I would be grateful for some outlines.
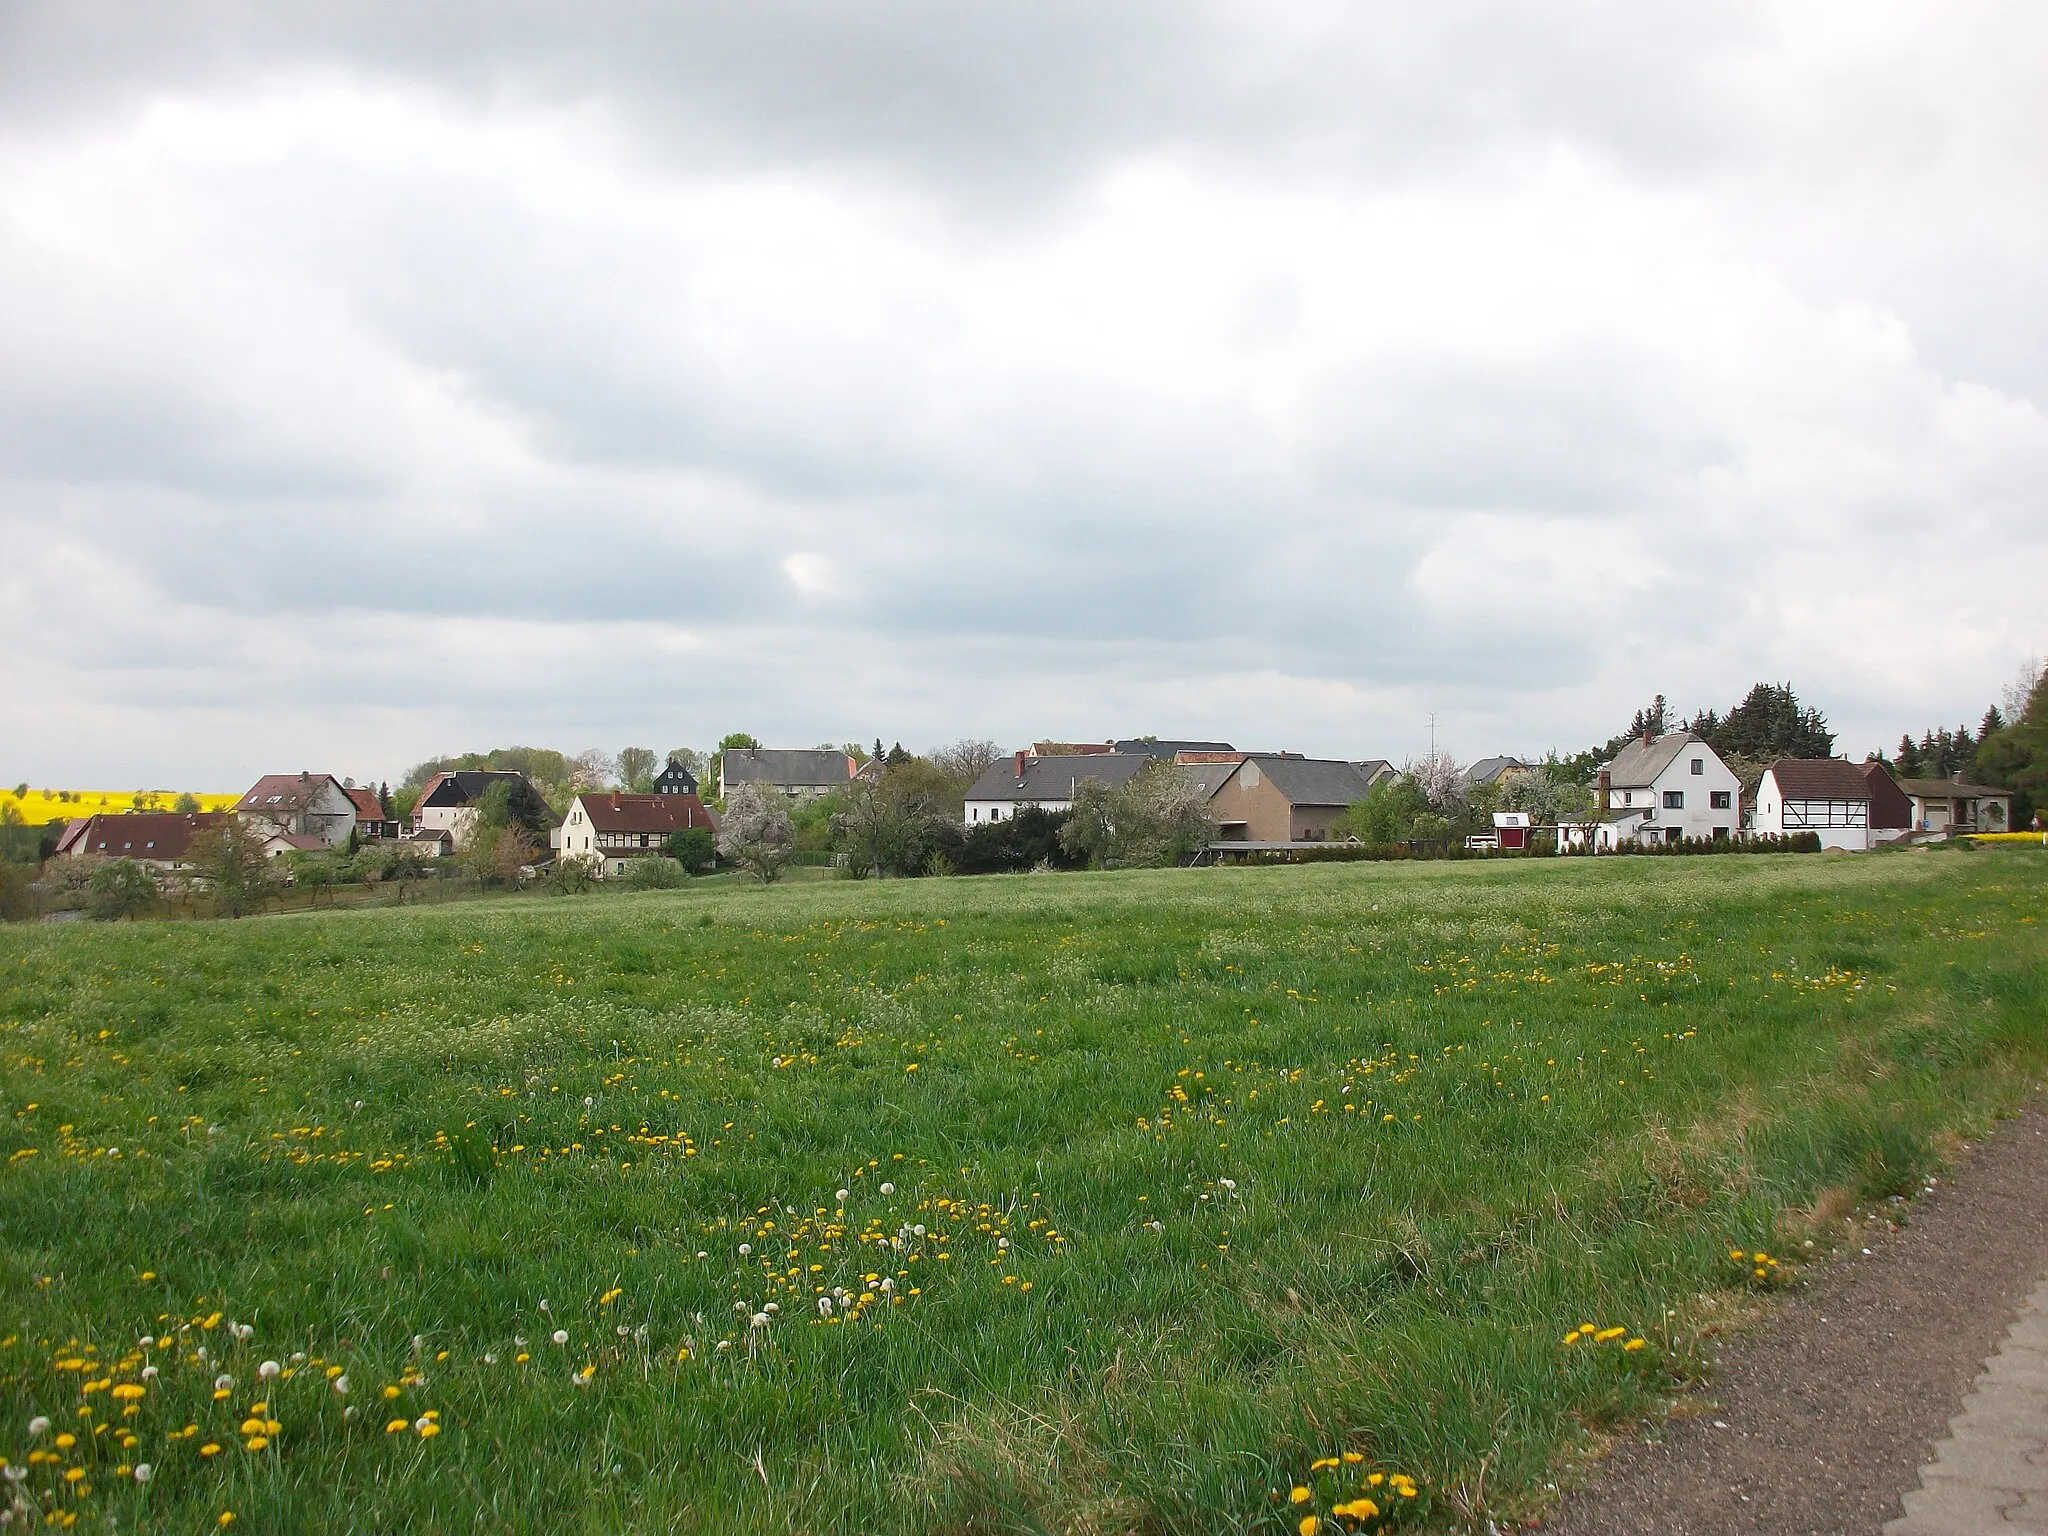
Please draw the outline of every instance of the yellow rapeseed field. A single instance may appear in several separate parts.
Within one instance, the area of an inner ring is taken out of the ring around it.
[[[36,825],[97,814],[117,814],[134,810],[169,811],[175,809],[181,791],[108,791],[29,788],[24,792],[12,786],[0,792],[0,811],[9,808],[18,813],[23,824]],[[229,809],[240,797],[233,793],[192,792],[202,810],[213,811]]]

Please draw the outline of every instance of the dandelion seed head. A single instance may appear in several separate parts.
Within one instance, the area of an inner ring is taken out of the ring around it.
[[[570,1336],[566,1330],[558,1329],[552,1335],[552,1340],[557,1346],[566,1345]]]

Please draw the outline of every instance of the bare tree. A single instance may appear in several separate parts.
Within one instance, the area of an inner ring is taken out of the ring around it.
[[[2023,720],[2032,695],[2043,675],[2044,663],[2039,656],[2029,656],[2023,660],[2016,677],[2002,689],[2001,700],[2005,720],[2010,724]]]
[[[577,792],[607,788],[612,781],[617,767],[612,758],[598,748],[590,748],[570,759],[570,787]]]
[[[965,792],[993,764],[1006,754],[993,740],[964,738],[948,746],[931,749],[927,759]]]

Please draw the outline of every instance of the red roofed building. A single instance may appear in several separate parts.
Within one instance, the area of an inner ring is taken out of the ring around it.
[[[202,832],[223,822],[225,812],[151,813],[106,814],[70,820],[57,842],[55,857],[128,859],[170,872],[188,867],[191,843]]]
[[[716,830],[715,818],[694,794],[638,794],[619,791],[585,791],[572,801],[558,833],[558,853],[564,857],[594,858],[600,862],[601,877],[623,876],[632,859],[662,855],[664,842],[671,833],[693,829]]]
[[[368,786],[348,786],[345,791],[356,810],[355,829],[359,840],[382,840],[396,838],[399,830],[397,820],[387,818],[375,789]]]

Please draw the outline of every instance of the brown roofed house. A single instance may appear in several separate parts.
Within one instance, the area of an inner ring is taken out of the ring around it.
[[[622,877],[633,859],[663,855],[665,838],[678,831],[698,829],[716,831],[716,820],[695,794],[636,794],[619,791],[587,791],[572,800],[558,833],[560,855],[597,859],[601,878]]]
[[[1824,849],[1861,852],[1905,833],[1898,816],[1899,791],[1882,764],[1830,759],[1780,759],[1765,769],[1757,789],[1754,832],[1768,836],[1817,835]]]
[[[84,857],[134,860],[167,872],[188,868],[191,844],[199,834],[224,822],[226,812],[175,813],[155,812],[147,813],[105,814],[69,821],[54,850],[57,857]]]

